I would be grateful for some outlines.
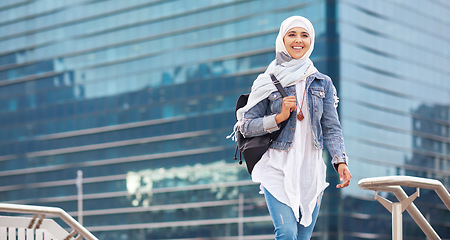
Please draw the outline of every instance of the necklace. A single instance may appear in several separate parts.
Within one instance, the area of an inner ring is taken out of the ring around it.
[[[304,119],[304,115],[302,111],[303,104],[305,96],[306,90],[306,81],[305,84],[305,88],[302,99],[301,106],[300,105],[299,110],[297,115],[297,119],[300,121],[302,121]],[[297,102],[297,108],[298,106],[298,100]]]

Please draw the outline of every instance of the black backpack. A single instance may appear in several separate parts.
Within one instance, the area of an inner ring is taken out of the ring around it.
[[[260,136],[248,138],[244,138],[239,130],[236,131],[237,146],[235,151],[234,160],[237,160],[237,155],[238,149],[240,153],[240,157],[239,164],[242,164],[242,154],[245,160],[248,172],[251,174],[252,171],[257,162],[261,159],[262,156],[267,150],[272,143],[279,135],[286,124],[287,120],[280,124],[280,129],[274,132],[270,133]],[[250,94],[241,94],[237,100],[235,112],[246,105]],[[283,97],[288,96],[284,89],[274,75],[270,75],[273,82]]]

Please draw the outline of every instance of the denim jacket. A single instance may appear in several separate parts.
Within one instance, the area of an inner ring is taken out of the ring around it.
[[[307,104],[310,115],[310,120],[314,138],[314,145],[319,149],[323,149],[324,143],[332,157],[333,166],[337,171],[337,164],[342,163],[347,163],[348,158],[345,152],[344,140],[338,114],[336,109],[338,100],[335,88],[330,78],[322,73],[317,72],[307,77],[307,96],[305,100]],[[282,95],[277,91],[270,93],[269,97],[260,102],[250,109],[244,115],[244,122],[240,131],[245,138],[259,136],[279,130],[279,126],[276,124],[275,115],[281,112],[282,102]],[[277,138],[272,144],[270,148],[282,150],[287,150],[291,147],[297,122],[296,118],[296,114],[291,114],[285,127]],[[296,95],[295,85],[284,88],[288,95]]]

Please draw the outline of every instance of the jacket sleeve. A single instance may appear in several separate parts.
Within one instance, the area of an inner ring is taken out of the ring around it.
[[[328,150],[332,158],[332,163],[336,171],[339,163],[348,163],[348,158],[345,152],[345,148],[343,136],[342,129],[337,111],[337,103],[338,101],[336,89],[331,81],[331,79],[327,78],[328,82],[326,88],[326,92],[325,97],[323,101],[323,113],[321,123],[323,131],[323,135],[324,143]]]
[[[266,98],[247,111],[244,115],[244,122],[240,129],[239,129],[245,139],[246,138],[259,136],[279,130],[279,127],[276,122],[275,119],[276,114],[265,115],[269,106],[269,100]]]

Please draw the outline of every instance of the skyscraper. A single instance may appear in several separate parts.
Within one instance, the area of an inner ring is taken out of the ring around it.
[[[233,160],[235,144],[224,138],[231,132],[234,121],[234,106],[238,95],[249,91],[252,82],[274,58],[274,42],[281,21],[292,15],[302,15],[310,19],[316,30],[316,42],[312,59],[319,70],[332,77],[338,89],[339,107],[353,179],[351,186],[343,191],[334,189],[337,174],[329,167],[329,187],[326,191],[313,239],[390,239],[390,214],[373,199],[373,193],[357,188],[357,181],[368,176],[407,175],[435,178],[449,186],[450,125],[449,106],[450,99],[449,56],[450,3],[444,0],[422,1],[293,0],[285,1],[255,0],[170,0],[97,1],[91,0],[51,1],[4,0],[0,4],[0,200],[4,202],[61,207],[77,218],[77,194],[75,180],[78,169],[83,171],[84,225],[100,239],[240,239],[273,239],[273,227],[262,196],[242,165]],[[441,203],[429,192],[416,201],[442,238],[450,238],[450,216]],[[405,217],[405,237],[424,239],[414,223]]]
[[[449,126],[450,88],[448,70],[450,47],[447,40],[450,32],[449,3],[444,1],[431,1],[426,3],[418,1],[339,1],[339,33],[340,93],[341,101],[340,110],[344,132],[355,180],[367,177],[398,175],[416,176],[441,180],[444,185],[449,186]],[[361,192],[355,184],[342,192],[345,199],[362,199],[358,204],[355,200],[349,201],[348,208],[354,208],[352,215],[354,224],[364,224],[369,228],[383,228],[387,234],[391,223],[381,219],[390,214],[378,204],[376,213],[364,206],[363,195],[373,200],[373,192],[367,191]],[[415,202],[441,237],[446,238],[450,233],[449,225],[450,217],[447,210],[433,192],[422,191],[422,195]],[[410,239],[416,237],[422,239],[423,235],[406,212],[404,237]],[[380,234],[375,239],[383,238],[383,231],[373,229],[367,232]],[[409,189],[410,195],[414,191]]]

